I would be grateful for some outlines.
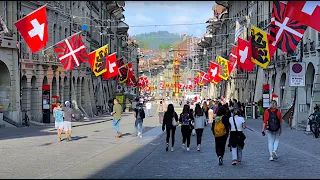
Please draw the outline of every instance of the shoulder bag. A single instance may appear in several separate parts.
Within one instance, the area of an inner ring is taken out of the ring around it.
[[[174,126],[178,126],[178,124],[176,120],[175,119],[175,113],[173,113],[172,122],[173,127]]]
[[[245,142],[243,141],[247,138],[246,137],[243,132],[239,133],[241,134],[237,133],[237,142]],[[240,132],[237,130],[237,126],[236,125],[234,116],[233,115],[233,120],[236,131],[236,132]]]

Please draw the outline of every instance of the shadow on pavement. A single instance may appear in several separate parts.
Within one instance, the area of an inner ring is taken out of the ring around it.
[[[14,139],[31,137],[42,136],[57,135],[57,134],[56,130],[52,131],[53,132],[48,132],[48,127],[34,127],[16,128],[6,127],[8,128],[1,129],[0,134],[0,140]]]
[[[72,139],[72,141],[76,141],[86,138],[88,138],[88,136],[73,136]]]

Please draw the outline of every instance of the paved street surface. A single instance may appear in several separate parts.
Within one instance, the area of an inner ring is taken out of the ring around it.
[[[301,131],[291,130],[285,124],[278,152],[280,158],[273,162],[268,161],[267,137],[261,137],[261,120],[247,120],[248,127],[254,131],[244,130],[247,138],[243,156],[243,163],[236,166],[231,166],[231,153],[227,148],[223,166],[218,166],[218,160],[215,154],[214,139],[209,126],[205,128],[201,152],[196,152],[196,136],[191,137],[191,152],[182,152],[181,143],[181,132],[179,127],[176,133],[176,143],[174,152],[165,152],[165,133],[162,133],[157,117],[146,118],[144,122],[144,133],[142,139],[136,137],[136,133],[133,126],[134,120],[132,113],[126,113],[121,123],[120,129],[125,135],[120,139],[115,138],[115,132],[112,128],[112,122],[107,120],[111,117],[103,117],[106,121],[100,123],[78,126],[73,128],[74,142],[63,141],[58,143],[56,132],[52,127],[6,128],[0,129],[0,152],[1,156],[0,161],[1,165],[0,178],[93,178],[132,178],[136,179],[173,178],[320,178],[319,168],[320,156],[320,140],[310,135],[306,135]],[[181,107],[176,110],[181,113]]]

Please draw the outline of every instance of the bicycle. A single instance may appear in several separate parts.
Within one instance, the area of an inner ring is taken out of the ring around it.
[[[23,118],[24,125],[29,127],[30,126],[29,119],[28,114],[27,116],[27,111],[25,109],[21,112],[24,112],[24,120]]]
[[[310,114],[308,118],[308,124],[310,125],[310,129],[313,134],[314,134],[315,138],[318,138],[320,134],[320,120],[316,118],[315,114],[313,113],[314,114]]]

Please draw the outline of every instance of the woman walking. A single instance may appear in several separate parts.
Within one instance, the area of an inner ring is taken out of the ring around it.
[[[63,131],[64,124],[63,119],[63,112],[61,107],[61,103],[59,101],[57,104],[57,108],[56,106],[53,111],[53,116],[55,119],[55,127],[57,130],[58,137],[59,141],[62,141],[61,136],[61,135]]]
[[[202,137],[203,132],[206,120],[204,113],[199,104],[197,104],[195,108],[195,118],[194,122],[195,126],[195,130],[197,135],[197,151],[200,151],[200,148]]]
[[[245,121],[243,117],[240,116],[241,114],[240,110],[238,109],[234,111],[234,116],[229,118],[229,122],[231,126],[231,128],[229,142],[232,148],[232,165],[236,165],[236,164],[241,162],[242,158],[242,151],[244,147],[244,141],[246,137],[245,136],[242,131],[242,129],[245,129],[246,127]]]
[[[136,106],[135,110],[134,108],[135,113],[134,115],[136,119],[135,122],[135,128],[137,132],[137,136],[140,138],[142,138],[142,130],[143,120],[145,117],[145,113],[143,108],[143,104],[142,103],[138,103]]]
[[[229,120],[225,113],[227,113],[225,108],[221,106],[222,107],[219,107],[217,114],[217,116],[213,122],[212,126],[212,130],[213,134],[215,137],[215,141],[216,153],[218,157],[219,161],[219,165],[222,165],[223,163],[223,158],[225,150],[226,142],[228,137],[230,126]]]
[[[188,153],[190,150],[190,146],[191,134],[192,130],[191,121],[193,121],[194,120],[192,112],[190,110],[190,106],[186,104],[187,105],[184,105],[182,113],[181,113],[179,118],[179,122],[181,125],[181,132],[183,137],[182,142],[182,148],[185,149],[185,144],[187,140],[187,149]]]
[[[170,132],[171,132],[172,144],[171,151],[174,151],[175,133],[177,124],[178,124],[178,116],[176,112],[175,113],[173,104],[169,104],[166,112],[165,112],[162,126],[162,130],[163,132],[166,128],[166,151],[168,151],[169,147]]]
[[[165,110],[164,112],[164,108],[165,109],[162,101],[160,101],[160,103],[158,107],[158,111],[159,121],[160,124],[163,124],[163,119]]]
[[[208,113],[209,107],[208,109],[208,104],[204,101],[202,108],[202,110],[205,116],[205,127],[207,125],[208,119]]]

